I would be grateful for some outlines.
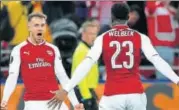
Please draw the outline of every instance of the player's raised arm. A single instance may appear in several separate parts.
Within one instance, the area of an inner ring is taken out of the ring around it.
[[[179,86],[179,78],[169,65],[166,61],[163,60],[154,48],[153,45],[152,45],[150,40],[146,35],[142,34],[141,33],[142,49],[143,52],[147,58],[155,67],[155,68],[168,78],[173,82]]]
[[[68,83],[69,79],[63,66],[61,56],[59,51],[58,48],[55,48],[55,54],[56,52],[55,57],[55,68],[54,66],[55,70],[55,73],[63,88],[67,83]],[[71,93],[70,91],[68,96],[71,102],[74,107],[79,104],[79,103],[75,94],[74,90],[71,91]]]
[[[7,106],[8,101],[16,86],[18,77],[19,76],[20,62],[21,62],[20,57],[20,51],[18,47],[16,46],[12,51],[11,53],[9,67],[9,74],[7,79],[5,85],[3,93],[3,95],[1,103],[1,109],[4,110]]]

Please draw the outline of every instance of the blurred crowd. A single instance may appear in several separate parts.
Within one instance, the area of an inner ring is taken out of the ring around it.
[[[59,49],[61,53],[63,61],[64,66],[70,78],[71,72],[72,57],[75,50],[77,46],[81,40],[82,32],[83,24],[87,21],[93,21],[94,25],[98,26],[98,35],[110,29],[111,27],[111,18],[110,11],[112,5],[117,2],[126,3],[131,7],[128,24],[130,28],[134,29],[149,36],[153,44],[163,59],[164,59],[172,66],[173,66],[177,73],[179,73],[179,54],[179,3],[176,1],[137,1],[75,1],[22,1],[1,1],[0,16],[0,30],[1,52],[1,58],[0,65],[1,69],[0,74],[1,78],[6,78],[8,74],[8,69],[5,68],[8,66],[10,50],[16,45],[23,41],[27,39],[28,35],[28,30],[27,26],[28,14],[33,12],[38,11],[42,12],[47,15],[47,29],[44,37],[47,41],[52,43],[56,45]],[[141,71],[142,76],[147,79],[166,79],[159,72],[155,72],[155,69],[148,68],[152,65],[143,56],[141,63],[142,66]],[[105,69],[103,65],[102,57],[99,63],[100,78],[105,80]]]

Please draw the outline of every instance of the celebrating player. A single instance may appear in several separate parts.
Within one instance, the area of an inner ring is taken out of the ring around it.
[[[39,13],[36,12],[29,15],[28,22],[28,27],[30,34],[27,40],[18,45],[13,48],[10,59],[9,71],[9,75],[6,81],[1,105],[1,110],[7,110],[7,105],[9,98],[13,92],[16,86],[18,77],[19,76],[19,72],[21,72],[22,78],[24,83],[25,91],[24,99],[25,103],[25,109],[23,110],[49,110],[47,103],[53,96],[54,94],[58,94],[59,86],[58,88],[58,83],[56,80],[56,75],[62,86],[63,87],[69,80],[64,69],[61,58],[60,53],[57,47],[49,43],[48,43],[44,40],[44,36],[46,21],[46,15]],[[69,98],[72,103],[75,107],[75,110],[84,110],[84,109],[83,105],[79,104],[73,90],[69,94]],[[68,107],[63,103],[61,107],[62,108],[52,106],[53,110],[68,110]]]
[[[99,106],[99,110],[146,110],[147,101],[139,74],[140,54],[140,50],[142,50],[148,60],[162,73],[172,81],[179,86],[179,78],[171,68],[158,54],[152,45],[149,38],[145,35],[131,29],[126,25],[128,20],[129,8],[127,4],[122,4],[118,3],[113,5],[111,10],[112,18],[112,25],[113,25],[112,29],[104,33],[97,38],[93,46],[89,52],[87,56],[77,68],[74,72],[74,75],[67,85],[61,90],[59,94],[54,97],[48,104],[59,104],[55,102],[63,101],[69,91],[70,91],[85,77],[92,66],[99,58],[102,53],[106,69],[107,75],[107,79],[105,85],[104,95],[101,100]]]

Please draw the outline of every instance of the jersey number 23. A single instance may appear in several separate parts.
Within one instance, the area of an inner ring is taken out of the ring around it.
[[[116,47],[116,51],[114,53],[111,58],[111,65],[113,69],[118,69],[122,68],[131,69],[134,65],[134,56],[133,52],[134,50],[134,46],[132,41],[125,41],[121,42],[117,41],[111,41],[109,45],[111,47]],[[128,58],[129,56],[129,61],[122,61],[122,62],[121,64],[117,64],[116,61],[117,57],[121,54],[121,51],[123,47],[127,47],[128,45],[129,49],[126,53],[125,51],[125,54]]]

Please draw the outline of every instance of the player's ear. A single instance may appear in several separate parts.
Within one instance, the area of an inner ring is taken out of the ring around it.
[[[127,20],[129,20],[130,12],[127,17]]]
[[[27,27],[28,25],[28,31],[30,31],[30,23],[29,21]]]
[[[115,19],[115,18],[112,14],[111,16],[111,22],[113,23]]]

